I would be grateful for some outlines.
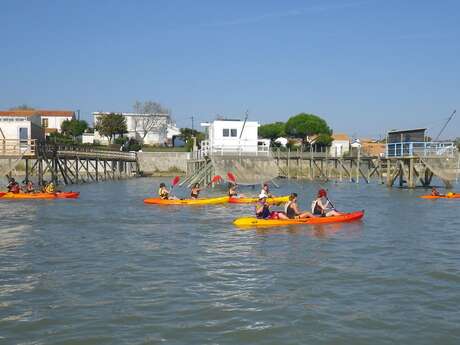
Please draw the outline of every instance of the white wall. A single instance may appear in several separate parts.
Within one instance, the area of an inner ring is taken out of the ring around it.
[[[66,120],[72,120],[73,118],[72,116],[68,117],[64,116],[42,116],[41,118],[43,124],[43,120],[46,119],[48,120],[48,125],[46,128],[52,129],[56,129],[59,132],[61,132],[61,127],[62,123]]]
[[[39,126],[40,122],[40,116],[21,117],[23,116],[0,116],[0,126],[1,130],[0,135],[0,139],[3,139],[3,135],[7,139],[13,139],[17,140],[20,139],[19,134],[21,128],[27,128],[28,132],[28,139],[42,139],[42,132]]]
[[[258,129],[259,125],[258,122],[251,121],[247,121],[245,125],[243,121],[228,121],[216,120],[209,125],[208,132],[210,145],[214,150],[223,147],[231,147],[240,148],[244,151],[257,151],[258,135]],[[224,129],[228,131],[228,136],[224,136]],[[244,125],[244,130],[243,129],[243,123]]]
[[[350,150],[350,144],[348,140],[334,140],[331,144],[330,151],[330,155],[333,157],[341,157]]]

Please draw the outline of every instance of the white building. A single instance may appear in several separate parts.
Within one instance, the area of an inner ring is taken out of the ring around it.
[[[151,145],[165,145],[167,142],[168,125],[172,122],[169,114],[148,114],[126,113],[121,113],[117,113],[125,117],[128,131],[126,135],[129,138],[133,138],[144,144]],[[102,144],[108,144],[108,138],[100,135],[96,130],[94,133],[94,140]],[[96,125],[98,118],[102,115],[112,114],[109,112],[93,112],[94,125]]]
[[[245,154],[268,154],[269,150],[269,146],[264,143],[259,144],[258,135],[258,131],[259,123],[255,121],[227,120],[216,120],[212,122],[200,123],[204,129],[207,137],[208,138],[201,143],[202,153],[208,155],[215,154],[219,155],[232,154],[244,155]]]
[[[346,134],[333,134],[332,137],[333,140],[330,147],[330,156],[335,157],[344,157],[342,156],[350,151],[350,139],[348,135]]]
[[[24,110],[21,109],[17,110],[12,110],[0,111],[0,117],[4,118],[3,122],[8,122],[21,121],[18,119],[25,119],[38,128],[28,126],[29,130],[29,139],[41,139],[43,135],[47,136],[51,133],[56,132],[60,132],[62,123],[66,120],[71,120],[75,118],[75,114],[73,111],[61,110],[38,110],[26,109]],[[15,127],[8,126],[8,131],[13,130],[7,135],[19,138],[19,134],[14,136]],[[23,133],[25,133],[25,129],[22,129]]]

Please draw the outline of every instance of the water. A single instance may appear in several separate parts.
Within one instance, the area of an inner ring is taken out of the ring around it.
[[[363,222],[316,227],[295,226],[262,230],[236,230],[231,223],[234,217],[250,213],[253,209],[245,204],[201,207],[158,207],[142,203],[158,180],[152,178],[77,186],[82,194],[80,200],[0,201],[0,344],[398,344],[460,344],[460,241],[459,200],[430,201],[415,198],[423,192],[387,188],[380,185],[328,184],[330,195],[340,210],[367,209]],[[279,195],[295,190],[302,196],[301,207],[305,209],[318,185],[306,183],[280,181]]]

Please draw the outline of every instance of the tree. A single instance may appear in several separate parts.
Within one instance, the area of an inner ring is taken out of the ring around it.
[[[260,126],[258,131],[261,138],[264,138],[274,140],[280,137],[285,135],[285,124],[282,122],[276,122],[274,123],[266,124]]]
[[[318,144],[321,139],[321,144],[328,145],[332,141],[331,137],[332,131],[324,119],[316,115],[303,113],[297,115],[290,118],[287,122],[285,128],[286,133],[291,136],[300,139],[304,142],[307,136],[320,135],[318,142]]]
[[[200,146],[201,140],[202,142],[205,138],[205,134],[196,130],[188,128],[181,128],[180,131],[181,133],[180,138],[186,142],[186,149],[191,150],[193,146],[193,136],[194,138],[195,136],[197,145]]]
[[[134,117],[135,130],[142,138],[143,142],[148,133],[155,129],[158,129],[158,131],[163,132],[167,130],[167,126],[170,121],[170,111],[162,106],[160,103],[152,101],[146,101],[144,102],[136,101],[133,106],[133,108],[136,114],[145,114],[145,116],[138,116]],[[141,131],[142,135],[139,134],[139,131]]]
[[[108,138],[109,143],[112,143],[112,140],[115,135],[122,135],[127,132],[127,126],[125,117],[120,114],[112,113],[108,114],[105,114],[98,116],[95,128],[99,133],[99,134]]]
[[[457,147],[458,150],[460,150],[460,137],[457,137],[454,141],[454,143]]]
[[[74,139],[78,136],[82,135],[88,127],[87,121],[81,120],[71,119],[73,120],[65,120],[61,125],[61,130],[63,134],[73,137]]]
[[[14,107],[13,107],[8,110],[35,110],[35,108],[31,107],[26,104],[24,104]]]

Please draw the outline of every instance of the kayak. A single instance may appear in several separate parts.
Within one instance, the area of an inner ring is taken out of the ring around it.
[[[238,218],[234,220],[233,224],[239,227],[260,227],[277,226],[281,226],[295,224],[322,224],[333,223],[348,222],[358,220],[364,217],[364,210],[350,213],[345,213],[337,216],[325,217],[319,217],[299,219],[258,219],[254,217],[248,217]]]
[[[460,198],[460,194],[458,193],[450,195],[449,194],[445,195],[434,196],[432,195],[424,195],[420,196],[420,198],[427,199],[453,199]]]
[[[260,199],[256,198],[250,198],[242,197],[240,198],[236,197],[232,197],[229,199],[229,203],[241,204],[250,203],[254,203],[258,201]],[[267,198],[266,200],[269,204],[286,202],[289,200],[289,196],[281,196],[279,197]]]
[[[152,198],[148,198],[144,199],[144,203],[148,204],[167,205],[202,205],[219,204],[228,203],[229,199],[228,195],[223,197],[210,198],[196,199],[170,199]]]
[[[2,192],[1,194],[0,192],[0,198],[3,199],[67,199],[71,198],[73,199],[78,198],[80,193],[78,192],[68,192],[46,193],[11,193],[7,192],[7,193]]]

